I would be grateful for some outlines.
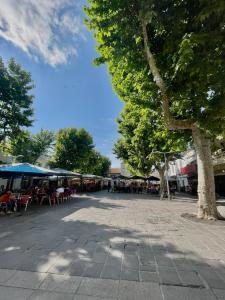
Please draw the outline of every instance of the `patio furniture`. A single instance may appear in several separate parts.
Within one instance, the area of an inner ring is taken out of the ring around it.
[[[31,201],[31,196],[29,195],[21,195],[17,202],[17,209],[20,210],[21,206],[24,206],[25,208],[24,210],[26,211],[28,206]]]
[[[0,202],[0,213],[1,211],[4,212],[6,214],[7,214],[8,208],[7,207],[7,203],[5,202]]]
[[[62,203],[64,202],[64,192],[60,193],[58,193],[58,201]]]
[[[42,205],[45,200],[48,201],[49,201],[49,196],[45,193],[39,193],[38,195],[40,200],[38,201],[40,201],[40,205]]]
[[[64,193],[64,200],[68,201],[69,200],[71,195],[71,191],[70,190],[66,190]]]
[[[55,192],[53,192],[49,197],[49,203],[51,207],[52,203],[54,206],[56,203],[57,201],[57,204],[59,204],[58,201],[57,193]]]

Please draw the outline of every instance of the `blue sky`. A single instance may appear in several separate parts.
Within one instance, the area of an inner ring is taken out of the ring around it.
[[[82,6],[86,1],[62,0],[1,0],[0,21],[0,55],[6,60],[10,57],[14,57],[24,68],[30,72],[35,83],[34,96],[35,123],[31,131],[36,132],[42,128],[56,131],[60,128],[69,127],[86,128],[92,135],[97,149],[103,154],[110,158],[114,167],[120,165],[112,153],[113,142],[118,138],[116,119],[123,106],[112,90],[110,77],[107,72],[107,66],[95,67],[92,60],[97,56],[95,49],[95,42],[92,35],[82,23],[83,15]]]

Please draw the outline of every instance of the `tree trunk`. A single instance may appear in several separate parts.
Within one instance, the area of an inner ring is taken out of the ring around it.
[[[195,148],[197,156],[198,174],[198,217],[206,219],[217,219],[218,217],[216,205],[215,188],[214,174],[212,158],[210,141],[205,135],[202,131],[195,127],[192,131],[193,135]]]

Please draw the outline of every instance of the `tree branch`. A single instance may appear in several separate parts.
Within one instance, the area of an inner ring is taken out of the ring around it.
[[[166,124],[169,129],[192,129],[194,124],[191,121],[187,120],[178,120],[173,117],[170,112],[169,107],[169,100],[167,94],[167,90],[166,85],[160,74],[158,69],[153,55],[150,49],[149,44],[148,36],[147,32],[146,23],[143,17],[143,16],[140,15],[140,19],[143,37],[144,43],[144,47],[147,60],[155,82],[159,89],[161,93],[161,99],[162,107],[164,118]]]

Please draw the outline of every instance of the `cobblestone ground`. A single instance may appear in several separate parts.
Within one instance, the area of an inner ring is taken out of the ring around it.
[[[147,195],[113,194],[105,192],[92,194],[79,196],[67,203],[54,207],[46,207],[36,212],[21,216],[0,216],[1,229],[0,234],[0,299],[5,300],[35,299],[92,300],[101,299],[138,300],[151,299],[156,300],[163,299],[170,300],[183,299],[190,300],[202,299],[206,300],[225,299],[225,225],[221,222],[203,224],[182,218],[181,213],[194,213],[197,207],[194,200],[177,199],[172,201],[160,200]]]

